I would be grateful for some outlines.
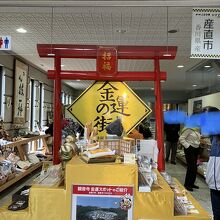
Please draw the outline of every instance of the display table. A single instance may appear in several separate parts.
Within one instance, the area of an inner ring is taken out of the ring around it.
[[[63,219],[62,220],[66,219],[65,216],[66,212],[65,209],[65,205],[66,191],[61,187],[55,188],[39,187],[35,187],[33,186],[30,191],[29,204],[29,208],[19,211],[8,211],[7,208],[8,204],[0,208],[0,219],[3,220],[59,220]]]
[[[206,219],[207,212],[203,209],[196,199],[190,194],[192,193],[187,193],[186,198],[187,196],[188,200],[192,202],[192,203],[199,212],[200,219]],[[175,183],[179,186],[180,189],[184,190],[184,188],[179,181],[175,178],[174,179]],[[189,219],[196,219],[195,216],[196,218],[197,214],[190,214],[187,216],[191,218]],[[184,217],[180,216],[178,216],[178,219],[184,219]]]
[[[198,203],[193,199],[193,203],[199,211],[199,214],[193,214],[186,216],[174,216],[174,196],[173,192],[157,171],[158,177],[158,182],[161,188],[157,187],[153,188],[151,192],[144,193],[138,192],[138,188],[137,184],[138,180],[138,169],[137,165],[130,165],[110,163],[94,164],[86,164],[77,157],[75,157],[67,164],[66,171],[66,189],[61,187],[56,188],[38,187],[32,187],[30,192],[29,203],[29,207],[27,210],[14,212],[8,211],[6,206],[0,209],[0,220],[39,220],[37,219],[45,220],[67,220],[71,219],[71,203],[72,188],[73,184],[84,185],[82,184],[107,185],[121,185],[134,186],[134,213],[133,218],[134,220],[143,219],[161,219],[172,220],[177,219],[206,220],[210,219],[208,215]]]
[[[149,217],[173,216],[174,204],[174,199],[173,192],[165,181],[164,182],[161,176],[159,179],[160,184],[164,189],[155,189],[150,193],[139,193],[137,184],[138,180],[138,169],[137,165],[117,164],[113,163],[99,164],[86,164],[78,158],[74,158],[67,166],[67,174],[66,178],[67,184],[67,195],[71,195],[71,190],[72,184],[84,184],[107,185],[123,185],[134,186],[134,219],[148,216]],[[71,196],[67,201],[67,207],[70,207]]]

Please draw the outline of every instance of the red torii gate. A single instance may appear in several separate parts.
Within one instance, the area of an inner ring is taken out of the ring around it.
[[[87,80],[112,81],[154,81],[155,93],[155,102],[156,124],[156,134],[159,151],[158,160],[158,170],[162,171],[165,169],[164,158],[163,122],[163,117],[161,97],[161,89],[160,80],[166,80],[166,72],[161,72],[159,60],[165,60],[174,59],[177,51],[177,47],[173,46],[111,46],[107,45],[106,47],[113,47],[117,49],[117,59],[138,59],[144,60],[149,59],[154,60],[154,71],[150,72],[149,71],[137,72],[119,71],[113,76],[105,75],[101,75],[96,71],[61,71],[61,58],[66,58],[97,59],[97,51],[100,46],[94,45],[76,45],[54,44],[38,44],[37,49],[40,57],[49,58],[54,58],[54,70],[48,70],[48,78],[54,80],[54,93],[55,91],[54,100],[54,144],[53,148],[54,164],[59,164],[59,157],[58,153],[61,143],[61,122],[60,118],[61,112],[61,80],[72,80],[76,79]]]

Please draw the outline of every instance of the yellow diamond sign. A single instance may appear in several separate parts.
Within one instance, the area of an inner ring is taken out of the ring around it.
[[[98,81],[93,84],[80,95],[72,104],[67,110],[73,115],[84,128],[85,124],[91,121],[94,127],[98,127],[99,135],[101,136],[106,135],[105,127],[110,123],[119,117],[121,118],[124,130],[127,134],[134,129],[139,123],[151,113],[151,109],[124,83],[122,82],[112,82],[108,81],[104,82]]]

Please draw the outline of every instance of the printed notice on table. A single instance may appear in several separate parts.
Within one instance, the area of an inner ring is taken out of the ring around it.
[[[88,220],[92,219],[97,220],[101,219],[110,220],[120,219],[127,220],[133,220],[133,186],[127,186],[105,185],[73,185],[72,190],[71,220]]]

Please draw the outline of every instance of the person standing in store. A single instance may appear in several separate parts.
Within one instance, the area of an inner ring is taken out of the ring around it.
[[[210,189],[211,201],[214,218],[214,220],[220,220],[220,135],[218,131],[217,134],[210,136],[211,142],[211,150],[206,172],[206,181]],[[220,112],[218,111],[220,110],[215,107],[209,107],[204,111],[207,112]],[[214,127],[210,128],[213,129],[213,128]]]
[[[198,189],[200,188],[196,185],[195,184],[197,172],[197,162],[199,151],[200,141],[201,135],[199,129],[200,128],[183,128],[183,129],[179,138],[179,140],[180,144],[184,147],[184,151],[187,165],[187,170],[185,178],[185,182],[184,184],[185,188],[189,191],[193,191],[193,188]]]
[[[181,124],[171,124],[165,123],[164,126],[164,130],[166,138],[166,159],[167,163],[169,161],[170,153],[171,151],[171,164],[176,164],[176,159],[177,145],[179,137],[180,125]]]

